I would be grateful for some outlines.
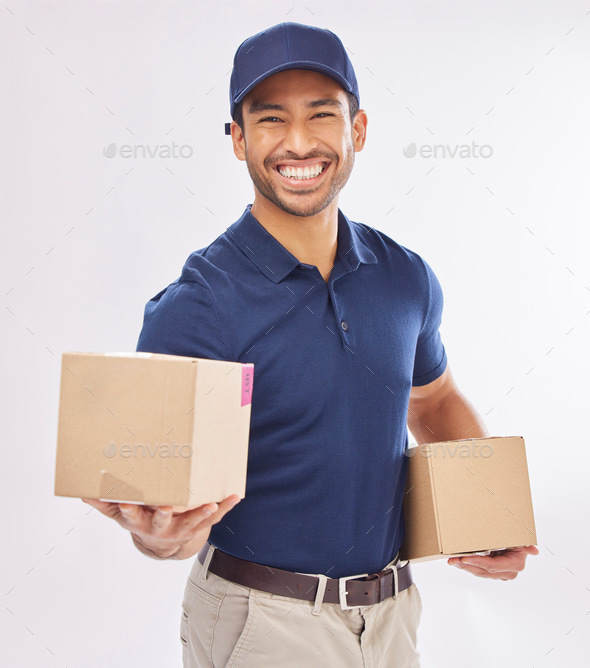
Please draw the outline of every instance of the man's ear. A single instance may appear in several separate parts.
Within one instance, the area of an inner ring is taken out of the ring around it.
[[[361,151],[365,145],[368,120],[367,113],[361,109],[356,114],[352,127],[352,136],[355,153]]]
[[[232,121],[231,126],[231,134],[234,153],[239,160],[246,161],[245,139],[244,135],[240,127],[236,121]]]

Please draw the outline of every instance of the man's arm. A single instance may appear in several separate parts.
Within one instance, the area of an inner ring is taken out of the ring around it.
[[[418,444],[429,443],[467,438],[481,438],[488,437],[489,433],[481,417],[472,405],[460,391],[455,382],[448,365],[441,376],[429,384],[421,386],[415,386],[411,388],[408,413],[408,426]]]
[[[468,400],[458,389],[448,365],[441,376],[427,385],[411,387],[408,414],[408,426],[418,445],[435,442],[468,438],[485,438],[490,436],[483,419]],[[450,557],[447,563],[465,570],[477,576],[505,580],[514,579],[524,568],[527,554],[537,555],[539,552],[535,545],[525,547],[499,551],[489,556]]]

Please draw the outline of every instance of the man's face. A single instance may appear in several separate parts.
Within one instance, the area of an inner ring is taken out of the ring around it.
[[[289,214],[306,217],[317,214],[329,205],[347,182],[354,164],[355,151],[363,149],[367,116],[362,112],[356,116],[365,120],[351,125],[347,96],[343,88],[333,79],[317,72],[306,70],[288,70],[271,76],[256,86],[243,100],[244,136],[235,123],[233,138],[236,155],[245,161],[254,185],[261,195]],[[311,170],[299,176],[291,170],[298,167]]]

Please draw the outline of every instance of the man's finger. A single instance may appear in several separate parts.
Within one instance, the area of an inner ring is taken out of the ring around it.
[[[101,512],[109,517],[114,517],[118,512],[118,505],[117,503],[101,501],[97,499],[83,498],[81,500],[87,504],[92,506]]]
[[[118,505],[120,510],[124,515],[128,517],[132,517],[138,515],[142,510],[137,504],[125,503],[119,503]]]
[[[525,551],[510,551],[494,556],[475,556],[465,557],[461,559],[463,564],[479,567],[492,572],[510,572],[522,570],[526,556]]]
[[[160,532],[168,528],[172,522],[173,514],[173,506],[163,506],[157,508],[153,513],[151,523],[154,529]]]
[[[196,529],[201,530],[210,527],[221,520],[225,514],[235,506],[241,499],[236,493],[218,503],[210,503],[195,509],[186,513],[182,524],[184,529],[192,532]]]
[[[178,518],[178,526],[187,531],[191,531],[197,527],[202,529],[212,524],[212,520],[215,516],[220,505],[216,503],[212,502],[186,512],[182,514],[182,516]]]
[[[238,495],[234,494],[219,503],[218,510],[214,514],[213,518],[213,523],[217,523],[236,505],[241,501],[240,497]]]
[[[134,533],[149,533],[151,525],[152,516],[152,512],[148,510],[142,505],[127,503],[118,503],[119,513],[114,518],[122,527]]]
[[[212,513],[210,517],[206,519],[205,526],[211,526],[217,523],[242,499],[237,495],[232,495],[219,503],[216,511]]]
[[[498,572],[491,572],[481,567],[464,564],[457,565],[458,568],[476,576],[486,578],[500,580],[512,580],[517,576],[517,572],[512,571]]]

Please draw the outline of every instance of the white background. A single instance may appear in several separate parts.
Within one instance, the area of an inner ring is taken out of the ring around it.
[[[316,25],[336,31],[348,49],[359,80],[362,107],[368,112],[368,140],[338,204],[351,219],[374,226],[422,255],[436,271],[446,296],[442,333],[457,383],[484,416],[492,434],[525,436],[540,552],[514,582],[488,582],[448,566],[444,560],[414,566],[414,575],[425,603],[419,640],[424,666],[587,666],[590,617],[588,510],[588,357],[590,297],[588,207],[590,2],[281,2],[7,2],[0,9],[2,263],[2,409],[3,415],[1,619],[0,660],[4,666],[157,667],[181,665],[180,604],[191,561],[156,562],[137,553],[126,531],[78,500],[52,496],[61,352],[135,350],[146,301],[176,278],[189,253],[210,243],[254,200],[246,165],[236,160],[222,125],[229,120],[228,84],[235,50],[243,39],[286,19]],[[106,158],[101,151],[110,143],[159,145],[172,142],[193,147],[192,159]],[[492,158],[405,158],[401,150],[412,142],[422,145],[486,144],[493,148]]]

